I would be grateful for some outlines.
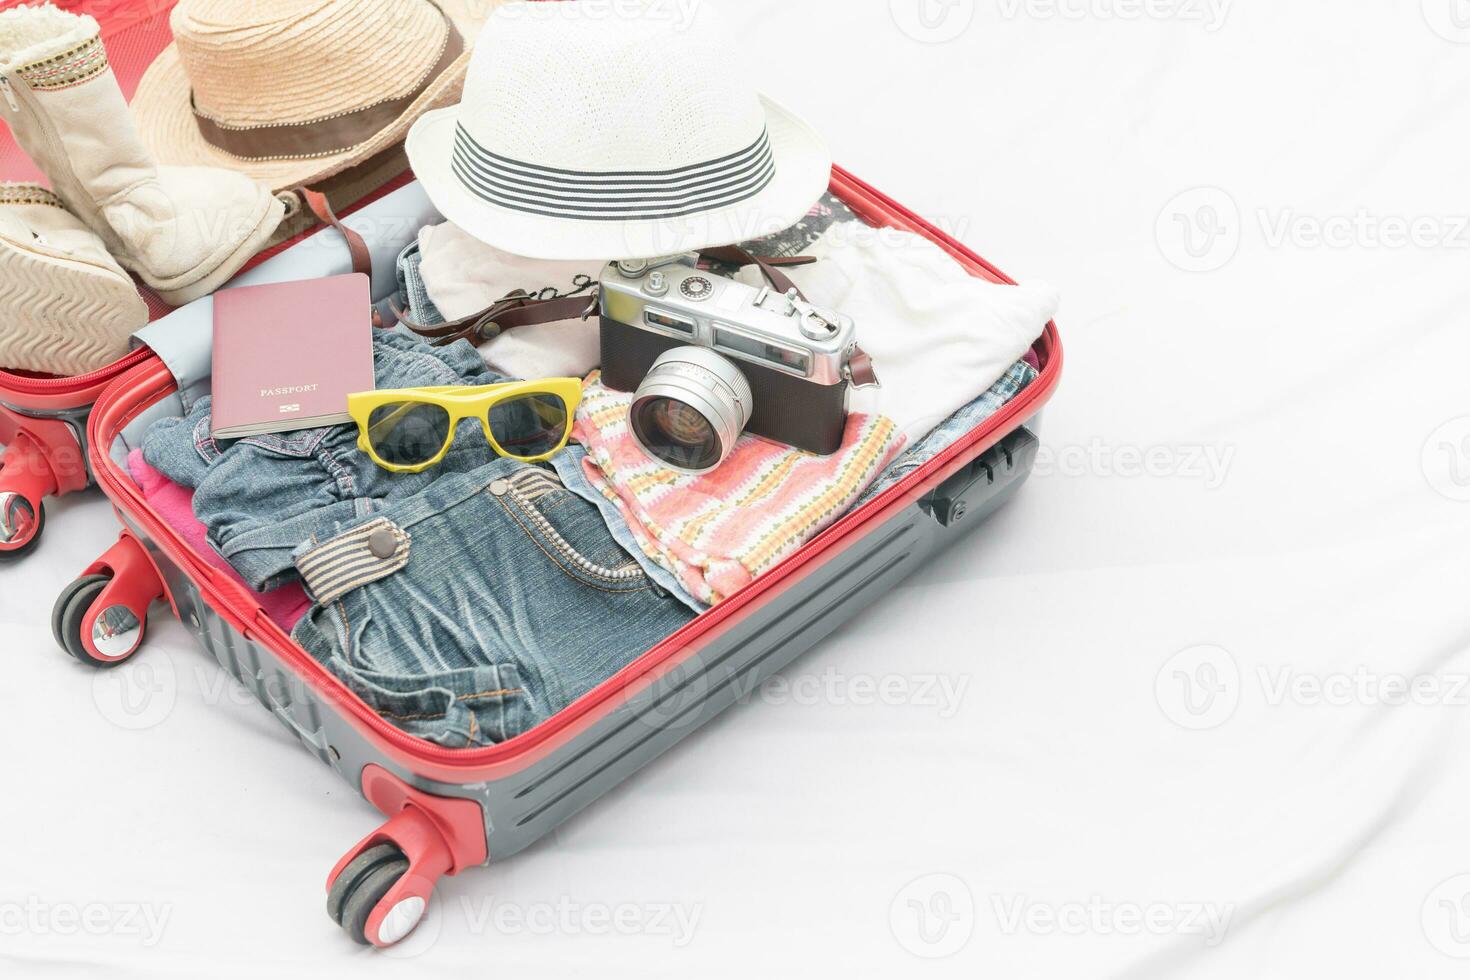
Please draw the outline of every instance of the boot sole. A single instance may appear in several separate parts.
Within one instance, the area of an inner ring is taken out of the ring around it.
[[[276,197],[272,196],[257,225],[236,250],[212,272],[203,278],[174,289],[167,289],[155,284],[151,284],[158,295],[166,304],[177,307],[214,292],[236,275],[244,265],[265,247],[284,217],[285,205]]]
[[[76,260],[56,257],[24,247],[0,237],[0,281],[6,284],[0,292],[0,366],[69,377],[97,370],[121,358],[129,349],[128,337],[148,323],[148,309],[131,278]]]

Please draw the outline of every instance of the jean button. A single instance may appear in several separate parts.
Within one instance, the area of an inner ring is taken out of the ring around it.
[[[490,484],[489,489],[492,495],[499,497],[503,497],[509,492],[510,488],[509,482],[503,479],[497,479]]]
[[[392,530],[388,528],[380,528],[372,533],[368,542],[369,550],[374,557],[384,560],[391,558],[397,552],[398,544],[397,539]]]

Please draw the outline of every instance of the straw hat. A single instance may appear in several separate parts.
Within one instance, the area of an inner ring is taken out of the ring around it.
[[[175,41],[148,67],[131,104],[142,138],[162,164],[216,166],[243,172],[276,190],[322,180],[372,158],[402,140],[412,122],[425,111],[458,98],[473,42],[496,0],[181,0],[169,17]]]
[[[505,3],[492,14],[474,53],[461,104],[427,113],[414,124],[405,145],[415,173],[439,211],[474,237],[505,251],[532,258],[567,260],[649,257],[747,240],[789,227],[802,219],[830,183],[831,157],[822,140],[799,118],[755,91],[711,4],[698,4],[692,24],[673,17],[674,4],[614,5],[588,0],[566,0],[556,3]]]

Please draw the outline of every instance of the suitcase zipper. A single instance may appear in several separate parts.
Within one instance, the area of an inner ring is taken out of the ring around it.
[[[12,85],[8,77],[0,74],[0,92],[3,92],[4,98],[12,113],[19,114],[20,110],[20,106],[13,91]]]
[[[150,350],[140,347],[112,364],[85,374],[67,377],[40,377],[0,370],[0,391],[19,394],[61,394],[71,390],[80,390],[119,374],[141,362],[152,354]]]

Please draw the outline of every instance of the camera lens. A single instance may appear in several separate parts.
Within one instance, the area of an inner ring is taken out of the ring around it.
[[[698,411],[686,404],[664,397],[648,398],[639,404],[634,424],[640,434],[639,441],[655,458],[682,469],[700,472],[715,466],[721,461],[721,444],[717,433]]]
[[[702,473],[714,469],[729,455],[750,418],[754,402],[748,380],[732,362],[709,349],[689,346],[666,351],[653,365],[635,395],[630,414],[630,426],[635,440],[647,454],[673,468],[690,473]]]

